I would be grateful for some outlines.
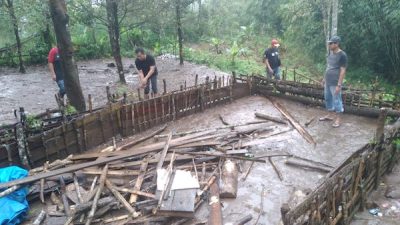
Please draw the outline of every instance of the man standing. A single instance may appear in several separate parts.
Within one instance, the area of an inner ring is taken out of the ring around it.
[[[323,81],[324,85],[324,95],[326,108],[330,113],[320,119],[320,121],[328,121],[332,120],[335,122],[331,125],[335,128],[341,126],[341,121],[340,116],[344,111],[341,92],[342,88],[343,81],[346,73],[347,63],[347,56],[345,52],[339,48],[339,43],[341,42],[341,38],[337,36],[333,36],[328,42],[329,46],[329,54],[327,58],[327,67]]]
[[[141,86],[144,90],[145,99],[149,98],[150,87],[150,83],[151,83],[152,95],[154,97],[156,96],[158,92],[157,85],[157,78],[158,72],[155,61],[154,57],[150,55],[145,53],[143,48],[137,48],[135,51],[137,57],[135,62],[137,70],[138,70]]]
[[[61,100],[64,98],[65,93],[64,76],[62,67],[61,60],[59,53],[59,49],[57,47],[53,47],[50,51],[48,55],[48,65],[51,76],[54,82],[55,80],[59,88],[59,96]]]
[[[268,77],[272,79],[272,76],[274,76],[276,80],[280,80],[280,71],[281,61],[279,55],[278,47],[280,46],[279,42],[275,39],[274,38],[271,42],[271,47],[266,50],[264,54],[264,63],[266,64],[266,68]]]

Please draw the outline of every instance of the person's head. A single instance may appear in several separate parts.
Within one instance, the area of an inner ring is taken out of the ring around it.
[[[280,45],[278,40],[276,39],[272,39],[271,43],[271,47],[278,48]]]
[[[329,39],[328,43],[329,47],[329,49],[333,51],[338,49],[339,47],[340,41],[341,43],[341,38],[338,36],[333,36]]]
[[[146,56],[145,52],[143,48],[137,48],[135,51],[137,58],[142,61],[145,60]]]

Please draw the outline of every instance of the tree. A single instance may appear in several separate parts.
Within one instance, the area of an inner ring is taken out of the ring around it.
[[[67,96],[73,106],[79,111],[85,111],[85,101],[80,84],[78,69],[74,59],[74,51],[68,26],[69,18],[67,11],[66,5],[64,0],[49,0],[49,4],[50,12],[54,26],[55,36],[56,34],[57,43],[60,53],[64,74],[64,78]]]
[[[181,0],[175,0],[176,19],[177,34],[178,38],[179,49],[179,53],[180,65],[182,65],[184,64],[183,51],[183,33],[182,33],[181,10],[182,5],[181,4]]]
[[[120,81],[120,82],[125,84],[126,82],[124,74],[122,60],[120,52],[120,33],[118,15],[118,5],[117,0],[106,0],[106,4],[107,20],[108,24],[107,25],[109,36],[110,43],[113,56],[116,63],[118,73]]]
[[[16,17],[14,7],[13,0],[7,0],[6,2],[6,6],[8,10],[13,28],[16,41],[18,57],[19,61],[19,70],[21,73],[25,73],[26,72],[23,61],[22,54],[22,46],[20,38],[19,31],[18,21]]]

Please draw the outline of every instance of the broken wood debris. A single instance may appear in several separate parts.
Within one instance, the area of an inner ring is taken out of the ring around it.
[[[0,188],[20,187],[28,183],[40,183],[45,190],[48,182],[59,182],[59,192],[51,191],[50,198],[44,198],[50,191],[43,191],[43,201],[51,201],[50,205],[54,206],[50,213],[46,213],[46,219],[61,216],[66,219],[66,224],[88,224],[101,223],[134,224],[139,222],[162,221],[161,223],[182,224],[190,220],[204,201],[209,198],[211,210],[209,224],[222,224],[221,203],[220,198],[236,198],[238,189],[239,175],[242,171],[238,164],[249,160],[251,164],[248,170],[243,172],[244,181],[255,163],[270,163],[281,181],[283,176],[272,160],[273,157],[283,157],[296,159],[317,167],[330,168],[324,164],[294,156],[285,152],[272,153],[254,157],[248,149],[252,146],[251,141],[282,133],[282,125],[274,125],[269,121],[258,121],[221,127],[196,130],[181,133],[169,130],[166,134],[159,134],[166,130],[166,125],[138,139],[127,139],[123,144],[118,146],[116,142],[95,152],[88,152],[77,155],[71,155],[65,160],[59,160],[31,170],[30,176],[22,179],[0,184]],[[246,216],[235,223],[243,224],[250,220],[252,216]],[[112,217],[109,212],[113,210],[122,210],[122,214]],[[167,137],[161,141],[152,142],[151,137]],[[162,185],[157,179],[165,179]],[[164,171],[162,177],[159,171]]]

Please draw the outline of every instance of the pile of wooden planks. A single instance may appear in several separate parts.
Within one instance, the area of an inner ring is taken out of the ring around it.
[[[114,141],[111,146],[77,155],[72,155],[62,160],[58,160],[30,170],[30,175],[23,179],[0,184],[0,189],[7,189],[6,195],[19,187],[29,184],[31,185],[29,197],[31,201],[38,199],[44,204],[43,209],[35,219],[35,224],[92,224],[96,223],[111,224],[182,224],[195,216],[196,211],[208,197],[210,214],[208,225],[222,225],[220,198],[237,198],[239,169],[238,162],[247,161],[254,163],[271,163],[279,178],[283,179],[280,170],[270,158],[275,157],[294,157],[289,154],[280,154],[255,157],[250,155],[248,149],[254,139],[268,137],[286,132],[288,124],[286,120],[257,113],[256,117],[263,119],[241,124],[228,124],[221,119],[224,126],[213,128],[177,132],[165,126],[132,141],[126,141],[117,145]],[[247,171],[245,177],[250,173],[251,167]]]

